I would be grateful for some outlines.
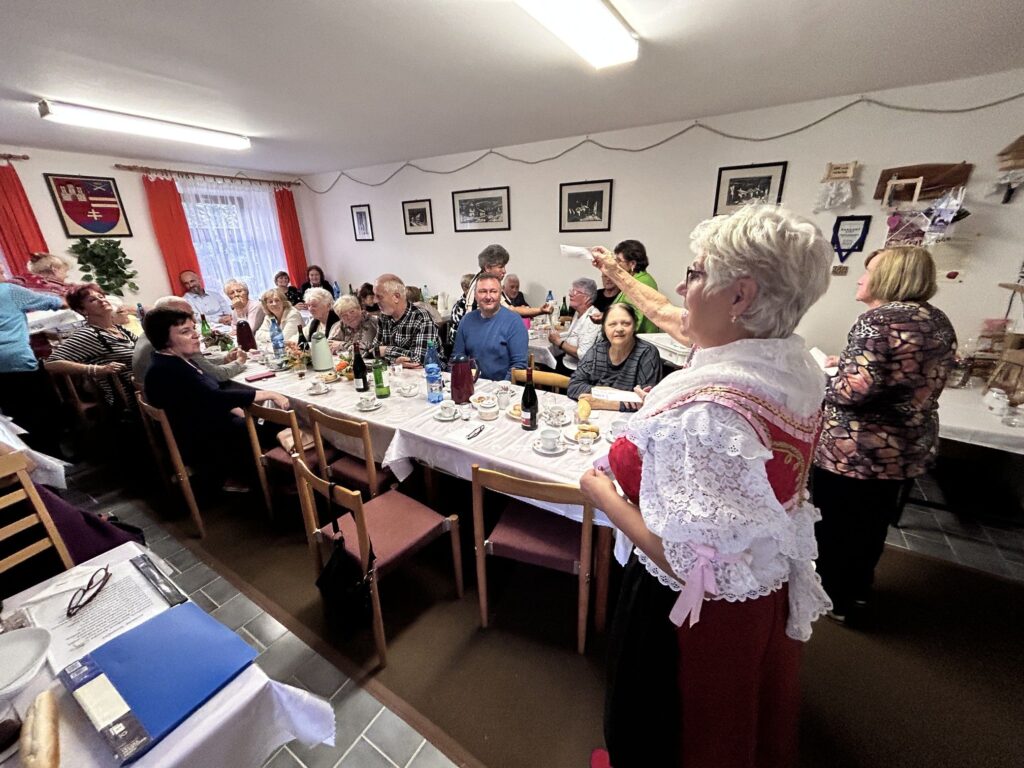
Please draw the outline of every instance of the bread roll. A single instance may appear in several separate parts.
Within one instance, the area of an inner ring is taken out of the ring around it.
[[[59,730],[58,710],[55,693],[51,690],[46,690],[38,695],[25,716],[20,739],[21,764],[26,768],[60,768]]]

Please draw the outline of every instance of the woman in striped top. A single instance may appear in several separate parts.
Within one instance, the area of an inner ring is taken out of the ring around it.
[[[137,337],[122,326],[117,325],[115,317],[116,311],[100,286],[94,283],[79,285],[66,295],[68,307],[85,317],[86,325],[61,342],[46,362],[46,369],[52,373],[84,375],[96,379],[107,403],[114,403],[114,392],[108,376],[117,374],[125,392],[131,392],[132,357]]]

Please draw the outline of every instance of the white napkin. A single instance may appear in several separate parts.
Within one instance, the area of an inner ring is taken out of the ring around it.
[[[566,245],[562,244],[560,247],[561,255],[565,257],[574,258],[582,258],[589,261],[593,258],[590,250],[584,247]]]

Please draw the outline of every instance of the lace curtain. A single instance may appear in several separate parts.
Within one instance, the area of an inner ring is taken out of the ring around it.
[[[257,299],[263,291],[273,286],[273,277],[279,271],[287,269],[273,189],[266,185],[224,183],[201,179],[176,179],[177,184],[207,292],[222,291],[225,282],[233,278],[244,282],[249,286],[251,298]]]

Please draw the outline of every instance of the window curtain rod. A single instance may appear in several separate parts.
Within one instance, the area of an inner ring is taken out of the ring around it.
[[[18,154],[14,154],[0,153],[0,161],[26,160],[30,159],[28,155]]]
[[[116,169],[144,174],[170,176],[188,178],[195,177],[208,178],[229,181],[271,185],[277,187],[284,187],[297,186],[299,182],[291,181],[254,178],[242,175],[231,176],[163,168],[155,168],[143,166],[120,164],[113,164]]]

